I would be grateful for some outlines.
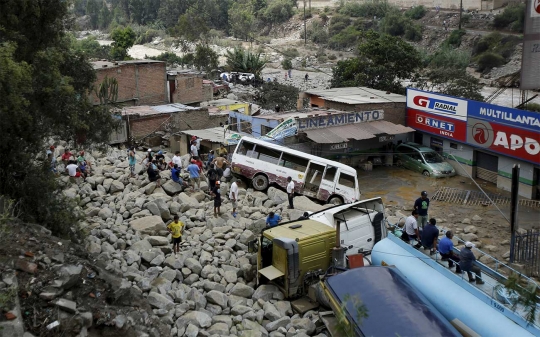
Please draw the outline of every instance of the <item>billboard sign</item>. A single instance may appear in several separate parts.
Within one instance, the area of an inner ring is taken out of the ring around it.
[[[415,129],[420,130],[451,139],[464,142],[466,141],[466,129],[467,125],[465,121],[457,120],[444,116],[437,115],[409,108],[407,111],[407,125]]]
[[[540,132],[540,113],[499,106],[497,105],[474,101],[469,101],[468,117],[471,118],[471,117],[495,122],[515,127],[524,128],[539,132]]]
[[[462,99],[451,97],[409,88],[407,91],[407,107],[414,109],[419,110],[446,117],[463,121],[466,121],[467,115],[467,101]]]
[[[518,129],[510,126],[475,118],[468,118],[467,141],[471,145],[519,159],[538,164],[540,163],[540,133],[528,130]]]
[[[536,89],[540,88],[540,0],[526,0],[527,5],[525,17],[524,38],[522,56],[521,76],[520,87],[523,90]]]

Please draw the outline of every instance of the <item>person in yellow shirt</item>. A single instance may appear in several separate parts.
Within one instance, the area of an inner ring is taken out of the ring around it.
[[[179,251],[179,245],[182,239],[182,230],[184,226],[183,222],[179,221],[179,216],[175,214],[173,222],[170,223],[167,227],[168,231],[172,234],[173,242],[173,250],[176,255]]]

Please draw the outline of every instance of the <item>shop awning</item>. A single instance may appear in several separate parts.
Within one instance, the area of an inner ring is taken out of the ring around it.
[[[346,142],[350,140],[362,140],[374,138],[380,134],[396,135],[415,131],[412,128],[386,121],[374,121],[374,122],[351,124],[333,127],[306,130],[300,131],[305,133],[309,139],[320,144],[330,144]]]

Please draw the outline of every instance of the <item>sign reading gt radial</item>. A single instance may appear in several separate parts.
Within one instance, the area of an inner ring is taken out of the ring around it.
[[[468,118],[467,143],[506,155],[537,164],[540,164],[540,134],[529,130],[519,129],[496,123],[474,118]]]
[[[466,100],[440,95],[415,89],[407,88],[407,108],[419,110],[446,117],[463,121],[466,121],[467,117],[467,106],[468,102]]]

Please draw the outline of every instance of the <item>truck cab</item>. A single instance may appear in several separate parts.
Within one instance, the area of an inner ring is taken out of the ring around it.
[[[258,283],[274,283],[288,298],[303,295],[310,284],[306,282],[306,276],[317,271],[325,271],[330,267],[332,250],[336,242],[336,230],[322,223],[312,220],[304,220],[265,229],[257,240],[258,248],[258,270],[257,277]]]
[[[387,236],[386,220],[384,214],[384,207],[381,197],[358,201],[349,204],[339,205],[310,214],[309,219],[322,223],[335,229],[339,221],[339,227],[340,245],[347,247],[346,256],[361,253],[365,254],[370,252],[375,244]]]

